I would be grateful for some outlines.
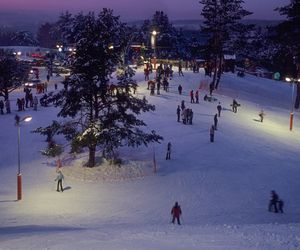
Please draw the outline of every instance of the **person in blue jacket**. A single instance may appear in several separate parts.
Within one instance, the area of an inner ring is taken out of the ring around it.
[[[58,170],[57,172],[57,176],[55,180],[56,182],[57,180],[57,190],[55,191],[60,192],[60,191],[63,192],[63,189],[62,182],[64,178],[64,175],[63,175],[61,170]]]

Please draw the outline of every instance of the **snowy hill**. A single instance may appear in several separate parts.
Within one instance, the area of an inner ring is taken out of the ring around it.
[[[56,110],[52,107],[38,107],[38,112],[28,108],[22,115],[31,114],[33,118],[31,123],[21,125],[21,170],[23,177],[23,200],[16,202],[17,142],[17,130],[14,124],[14,116],[17,112],[15,104],[16,98],[25,94],[20,90],[13,93],[11,97],[13,111],[11,115],[0,115],[0,150],[1,154],[0,169],[1,180],[0,185],[0,249],[128,249],[132,250],[147,249],[279,249],[300,249],[300,223],[299,168],[300,126],[299,111],[295,113],[294,130],[289,132],[289,116],[291,101],[291,86],[285,83],[248,76],[240,78],[232,74],[224,74],[219,90],[214,93],[217,102],[205,102],[202,97],[209,91],[200,88],[200,104],[189,104],[189,90],[198,88],[200,83],[210,82],[202,73],[184,72],[185,77],[178,77],[176,73],[170,84],[170,92],[161,91],[161,95],[150,96],[141,68],[135,76],[139,83],[138,95],[143,98],[144,94],[150,102],[156,105],[156,111],[143,115],[149,129],[154,129],[165,138],[163,143],[146,148],[132,149],[123,149],[120,153],[122,157],[147,163],[148,172],[135,178],[110,180],[98,179],[90,180],[84,168],[79,176],[65,154],[63,160],[64,186],[70,188],[61,194],[55,191],[55,174],[54,160],[43,157],[39,152],[46,144],[43,137],[29,132],[36,128],[47,125],[55,118]],[[185,125],[177,122],[176,109],[184,99],[187,107],[194,109],[193,125]],[[271,213],[267,211],[270,193],[273,189],[277,191],[280,197],[285,201],[284,214]],[[170,220],[170,211],[176,200],[180,203],[183,212],[182,225],[171,225]],[[209,129],[212,124],[218,102],[222,104],[223,108],[213,144],[209,140]],[[236,113],[232,113],[230,105],[234,97],[241,105]],[[166,148],[169,140],[172,144],[171,160],[165,161]],[[154,149],[157,166],[157,174],[152,173],[151,165]],[[257,122],[258,114],[261,109],[267,114],[263,123]],[[54,83],[61,81],[60,76],[50,80],[49,88],[54,90]],[[183,95],[177,94],[177,88],[180,83],[183,87]],[[42,71],[41,77],[45,77]]]

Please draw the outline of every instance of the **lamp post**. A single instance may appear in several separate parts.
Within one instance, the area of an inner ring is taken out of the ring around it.
[[[17,200],[21,200],[22,198],[22,177],[21,173],[20,156],[20,123],[24,121],[27,122],[31,121],[32,117],[30,116],[26,116],[21,119],[17,114],[15,117],[16,125],[18,129],[18,163],[17,180]]]
[[[295,84],[300,83],[300,79],[296,79],[287,77],[285,79],[287,82],[292,84],[292,89],[291,104],[290,121],[290,131],[292,131],[293,127],[294,110],[294,92]]]
[[[154,60],[153,64],[154,62],[154,69],[156,69],[156,37],[158,33],[156,30],[153,30],[151,33],[151,47],[154,51],[153,56]]]

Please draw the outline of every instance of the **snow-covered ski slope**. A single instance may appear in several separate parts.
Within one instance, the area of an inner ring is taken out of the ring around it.
[[[16,203],[17,141],[17,130],[14,124],[14,116],[17,112],[15,104],[16,98],[25,94],[21,90],[11,93],[13,114],[0,116],[0,249],[61,249],[106,249],[110,250],[173,249],[264,249],[300,249],[300,153],[300,126],[299,111],[295,112],[294,126],[293,131],[289,131],[289,118],[292,88],[288,84],[246,75],[243,79],[228,73],[223,75],[219,88],[213,95],[220,101],[223,108],[213,144],[209,142],[209,129],[212,124],[218,102],[204,102],[203,97],[207,90],[200,89],[200,104],[189,104],[189,90],[198,88],[201,82],[209,82],[202,71],[198,74],[184,71],[184,77],[178,77],[175,68],[174,77],[170,82],[170,91],[166,93],[161,88],[161,95],[149,96],[142,69],[138,69],[136,76],[139,86],[137,95],[141,97],[146,96],[149,101],[156,105],[156,111],[143,115],[149,129],[154,129],[164,137],[164,142],[144,148],[121,150],[121,156],[151,163],[155,149],[157,173],[134,179],[114,181],[84,181],[68,176],[66,170],[64,186],[72,187],[61,194],[55,191],[55,170],[52,159],[44,158],[38,151],[46,146],[43,137],[29,132],[38,127],[50,124],[55,118],[57,111],[52,107],[44,108],[39,106],[37,112],[29,109],[20,114],[33,116],[32,122],[21,125],[21,170],[23,178],[23,200]],[[185,125],[177,122],[176,109],[184,99],[187,107],[194,109],[193,125]],[[267,211],[269,196],[272,189],[276,190],[281,198],[285,201],[284,214],[271,213]],[[181,205],[183,216],[181,226],[171,224],[170,211],[176,200]],[[236,98],[241,105],[235,115],[230,109],[232,98]],[[171,161],[164,160],[168,141],[172,143]],[[266,114],[263,124],[256,121],[261,108]],[[59,77],[53,77],[49,85],[50,89],[54,90],[54,83],[60,81]],[[177,92],[178,83],[183,86],[183,95],[179,96]],[[42,71],[41,78],[46,77]]]

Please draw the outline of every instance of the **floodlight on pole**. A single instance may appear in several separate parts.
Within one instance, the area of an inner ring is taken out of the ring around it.
[[[156,40],[158,33],[156,30],[153,30],[151,33],[151,47],[153,50],[153,57],[154,69],[156,69],[156,56],[157,58],[156,51]]]
[[[294,92],[295,84],[299,84],[300,83],[300,79],[296,79],[288,77],[287,78],[286,76],[285,81],[292,84],[292,89],[291,104],[290,121],[290,131],[292,131],[293,127],[294,110]]]
[[[17,115],[16,114],[15,118],[18,134],[18,145],[17,143],[18,151],[18,163],[17,180],[17,200],[21,200],[22,198],[22,177],[21,172],[20,155],[20,123],[24,121],[24,122],[28,122],[32,120],[32,117],[30,116],[29,115],[22,118],[21,118]]]

